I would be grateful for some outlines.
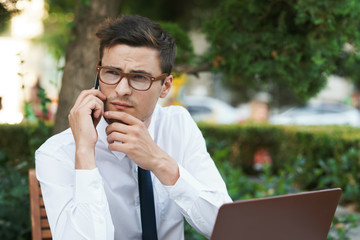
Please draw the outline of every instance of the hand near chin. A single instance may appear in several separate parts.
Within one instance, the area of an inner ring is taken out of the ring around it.
[[[109,142],[109,150],[123,152],[138,165],[145,169],[151,169],[153,164],[153,159],[157,158],[160,149],[151,137],[145,124],[140,120],[127,113],[123,112],[115,111],[107,111],[104,116],[110,124],[106,129],[108,144]]]
[[[140,120],[124,112],[113,111],[109,111],[104,113],[104,116],[109,119],[113,119],[111,124],[106,128],[107,138],[109,145],[109,150],[122,152],[124,153],[141,168],[149,170],[153,172],[164,185],[171,185],[175,183],[179,176],[178,167],[177,163],[155,143],[149,133],[146,125]]]
[[[89,158],[93,160],[94,156],[94,151],[95,145],[97,141],[97,133],[95,127],[99,122],[104,111],[104,101],[106,100],[106,96],[98,90],[93,89],[89,90],[85,90],[81,92],[76,101],[68,116],[69,121],[70,125],[74,138],[76,146],[76,160],[79,154],[81,159]],[[79,165],[84,166],[85,161],[76,161],[77,167],[78,167],[80,162],[83,164]],[[92,167],[96,163],[90,159]]]

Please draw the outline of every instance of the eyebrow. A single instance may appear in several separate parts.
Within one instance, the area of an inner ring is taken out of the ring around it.
[[[153,76],[152,74],[144,70],[133,70],[129,72],[132,73],[137,73],[146,74],[152,76]],[[119,68],[120,67],[110,66],[106,66],[109,67],[114,68],[123,72],[124,72],[123,69]]]

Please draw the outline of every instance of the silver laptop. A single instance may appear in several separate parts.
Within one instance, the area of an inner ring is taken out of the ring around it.
[[[335,211],[341,195],[341,188],[330,189],[300,193],[283,195],[271,197],[239,201],[223,205],[219,210],[211,238],[211,240],[308,240],[326,240]]]

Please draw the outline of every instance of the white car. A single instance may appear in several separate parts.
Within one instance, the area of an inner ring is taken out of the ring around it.
[[[186,96],[181,100],[182,104],[186,107],[195,121],[200,122],[215,123],[224,124],[239,123],[242,119],[242,113],[236,108],[227,103],[215,98],[204,96]]]
[[[320,103],[314,104],[315,103],[299,107],[294,107],[280,114],[271,116],[269,122],[273,124],[288,125],[348,125],[358,127],[360,126],[360,112],[355,108],[345,105],[341,103]]]

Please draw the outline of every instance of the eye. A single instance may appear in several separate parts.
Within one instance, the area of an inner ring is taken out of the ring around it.
[[[120,74],[118,72],[112,69],[109,69],[103,68],[102,71],[103,74],[112,75],[118,76]]]
[[[131,76],[131,80],[136,81],[148,81],[149,79],[149,77],[139,74],[132,74]]]

